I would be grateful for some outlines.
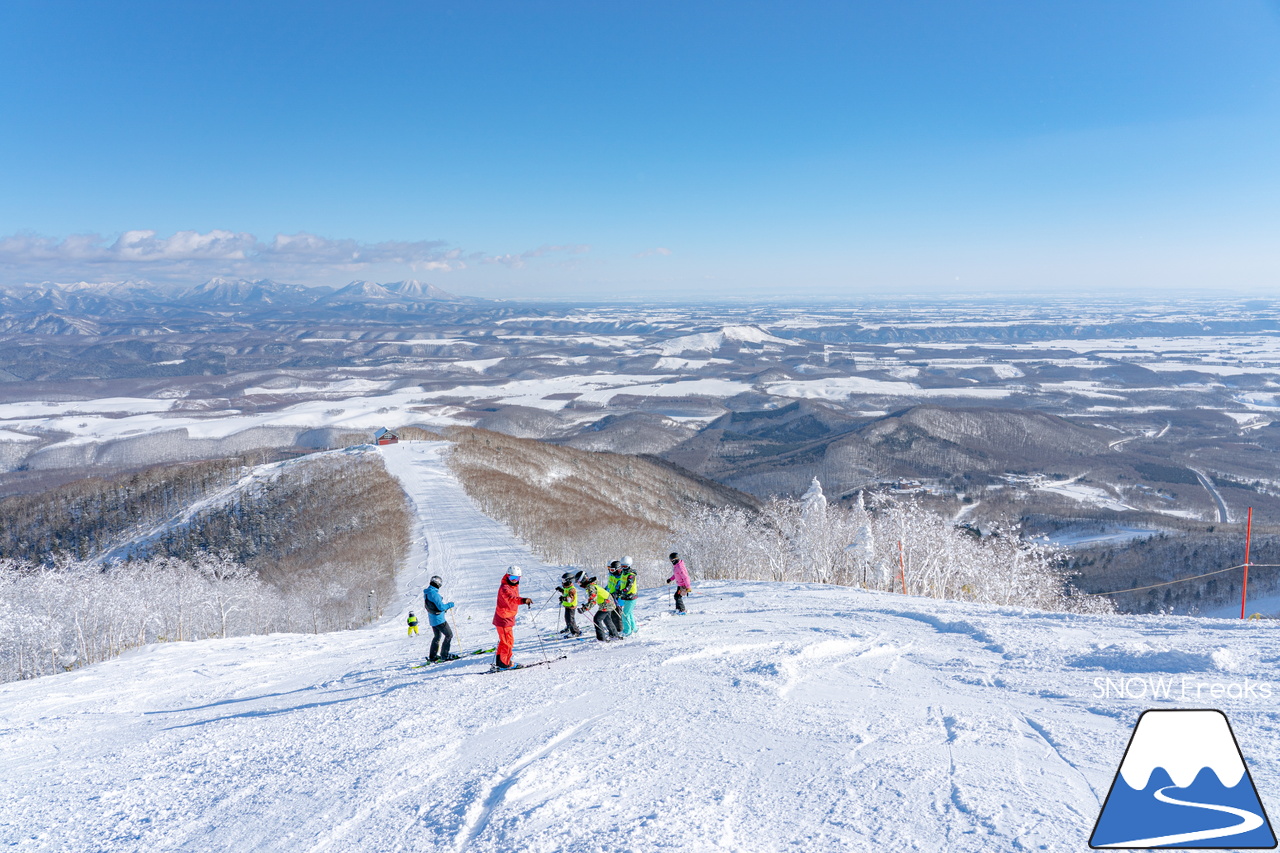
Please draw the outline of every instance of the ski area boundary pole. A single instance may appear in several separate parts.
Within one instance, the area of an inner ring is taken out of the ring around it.
[[[900,581],[903,594],[907,595],[907,589],[905,581],[905,562],[903,541],[898,539],[898,544],[900,567]]]
[[[1252,507],[1249,507],[1247,516],[1243,582],[1242,588],[1241,611],[1240,619],[1246,619],[1246,611],[1247,589],[1250,558],[1251,527],[1252,515]]]

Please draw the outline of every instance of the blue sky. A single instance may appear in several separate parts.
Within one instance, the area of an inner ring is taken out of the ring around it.
[[[456,291],[486,296],[874,295],[883,293],[1214,290],[1274,292],[1280,263],[1280,5],[1275,2],[919,2],[913,3],[597,2],[145,3],[6,0],[0,14],[0,282],[130,278],[191,283],[221,272],[313,284],[417,277]]]

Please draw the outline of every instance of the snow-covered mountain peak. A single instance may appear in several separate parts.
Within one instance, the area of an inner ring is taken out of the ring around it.
[[[406,280],[397,282],[388,283],[383,285],[387,290],[406,298],[420,300],[457,299],[455,295],[431,284],[415,280]]]
[[[356,297],[360,298],[386,300],[395,298],[395,294],[385,286],[371,281],[357,280],[341,288],[333,294],[333,298],[349,298]]]
[[[757,326],[749,325],[726,325],[718,331],[698,333],[677,337],[657,344],[652,350],[666,356],[671,356],[689,352],[713,352],[729,344],[792,346],[792,342],[769,334]]]
[[[77,293],[81,292],[99,295],[118,297],[152,292],[155,288],[149,281],[125,280],[123,281],[106,281],[98,282],[82,281],[52,285],[66,292]]]
[[[178,297],[180,301],[194,305],[216,308],[230,306],[253,305],[272,305],[287,301],[312,301],[323,293],[300,285],[284,284],[268,279],[252,280],[240,278],[214,277],[203,283],[180,293]]]
[[[759,327],[752,325],[730,325],[722,327],[722,334],[725,340],[749,343],[771,343],[783,345],[791,345],[790,341],[769,334]]]

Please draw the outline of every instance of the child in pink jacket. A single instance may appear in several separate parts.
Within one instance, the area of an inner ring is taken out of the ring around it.
[[[675,603],[677,615],[687,615],[684,603],[684,596],[691,592],[691,584],[687,568],[677,553],[672,552],[669,556],[673,569],[673,575],[667,579],[666,583],[676,582]]]

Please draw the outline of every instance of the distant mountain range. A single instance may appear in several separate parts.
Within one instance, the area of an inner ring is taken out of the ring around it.
[[[234,310],[238,315],[251,316],[262,313],[316,316],[338,311],[344,316],[406,315],[438,310],[456,310],[486,302],[478,299],[457,296],[431,284],[414,280],[385,283],[355,281],[341,288],[310,287],[273,281],[217,277],[185,290],[162,288],[145,281],[52,283],[0,289],[0,333],[61,334],[102,334],[108,327],[122,321],[144,322],[197,320],[204,315]]]

